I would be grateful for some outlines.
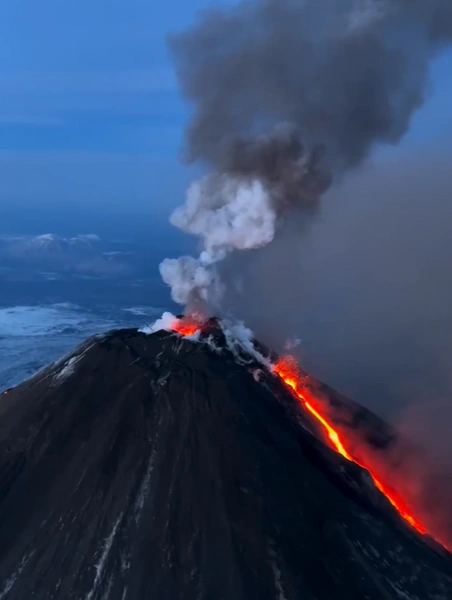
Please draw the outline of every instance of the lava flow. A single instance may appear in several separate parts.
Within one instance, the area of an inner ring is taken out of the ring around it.
[[[365,464],[354,457],[347,449],[347,441],[342,436],[314,406],[316,400],[303,383],[295,358],[287,356],[280,359],[273,366],[272,370],[292,392],[302,405],[322,427],[333,449],[349,461],[354,463],[366,470],[370,475],[376,488],[382,493],[405,521],[422,535],[429,533],[425,527],[412,513],[405,500],[390,487],[382,482],[369,465]],[[184,316],[175,320],[171,325],[172,330],[184,336],[192,336],[202,328],[202,321],[192,317]],[[448,547],[435,537],[431,536],[443,546]]]
[[[341,439],[340,435],[328,422],[313,406],[309,391],[303,386],[296,363],[292,357],[286,357],[281,359],[274,365],[273,370],[301,402],[302,404],[310,413],[322,426],[334,449],[345,458],[354,463],[367,470],[372,478],[375,485],[402,517],[415,529],[422,534],[426,534],[427,530],[411,513],[405,501],[387,486],[383,484],[367,465],[363,464],[354,458],[346,449],[346,441]]]

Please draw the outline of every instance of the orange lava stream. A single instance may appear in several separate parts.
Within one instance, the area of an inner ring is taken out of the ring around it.
[[[409,509],[404,500],[380,481],[374,474],[368,465],[362,464],[351,455],[346,448],[346,441],[342,440],[340,435],[316,409],[312,405],[308,398],[308,393],[300,381],[295,361],[291,357],[287,357],[279,360],[273,368],[274,373],[277,374],[287,387],[291,389],[294,394],[309,412],[322,426],[334,449],[346,459],[357,464],[368,471],[376,487],[388,500],[401,516],[405,520],[415,529],[422,534],[428,533],[425,527],[410,513]]]
[[[411,513],[406,503],[394,490],[383,484],[368,465],[363,464],[352,456],[346,448],[346,442],[342,440],[340,435],[326,419],[312,404],[308,398],[309,393],[301,382],[297,365],[293,357],[288,356],[280,359],[273,367],[273,371],[295,395],[305,408],[322,426],[334,450],[348,460],[368,471],[376,487],[387,499],[405,521],[421,534],[426,534],[427,530]],[[183,336],[192,336],[200,329],[200,323],[188,316],[177,320],[171,325],[173,330]]]

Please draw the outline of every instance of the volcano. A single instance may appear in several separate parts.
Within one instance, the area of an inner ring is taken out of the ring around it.
[[[161,330],[151,334],[135,330],[120,330],[91,338],[66,357],[0,397],[0,600],[144,600],[294,600],[387,599],[434,600],[452,598],[452,559],[447,551],[407,522],[382,493],[368,471],[331,448],[317,422],[269,365],[277,359],[261,345],[238,343],[221,322],[212,319],[199,331],[190,326],[181,332]],[[323,386],[322,391],[331,404],[340,405],[375,447],[390,444],[394,432],[377,417]]]

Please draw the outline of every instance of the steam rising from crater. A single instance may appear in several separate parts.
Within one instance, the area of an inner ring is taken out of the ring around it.
[[[175,210],[171,217],[171,223],[182,230],[200,238],[203,249],[198,259],[191,257],[182,257],[178,259],[167,259],[161,264],[160,269],[164,281],[171,286],[173,299],[184,305],[200,299],[210,305],[218,305],[222,295],[222,286],[214,265],[232,251],[256,249],[269,244],[274,238],[279,219],[293,207],[300,207],[307,211],[312,211],[316,208],[320,194],[330,185],[330,174],[323,161],[323,154],[319,149],[306,153],[300,139],[300,132],[290,125],[281,125],[273,128],[269,135],[262,135],[252,141],[236,139],[227,156],[229,161],[223,165],[226,170],[209,174],[192,184],[188,191],[185,205]]]
[[[414,111],[423,103],[431,58],[452,37],[452,3],[448,0],[253,0],[206,12],[191,29],[169,38],[183,95],[193,104],[194,112],[186,133],[186,158],[188,162],[201,161],[211,172],[190,187],[185,205],[174,213],[171,220],[174,225],[200,238],[203,250],[198,258],[165,259],[160,268],[163,278],[171,287],[174,300],[182,304],[200,301],[216,305],[221,301],[222,287],[215,265],[232,251],[256,249],[269,244],[277,234],[281,220],[315,213],[322,195],[335,177],[360,166],[377,143],[397,143],[407,130]]]

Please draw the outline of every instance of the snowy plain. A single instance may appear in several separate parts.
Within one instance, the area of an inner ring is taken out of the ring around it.
[[[150,306],[119,306],[85,307],[70,303],[55,303],[49,304],[22,306],[21,305],[0,307],[0,390],[16,385],[66,353],[91,335],[121,327],[139,327],[157,317],[160,309]]]

